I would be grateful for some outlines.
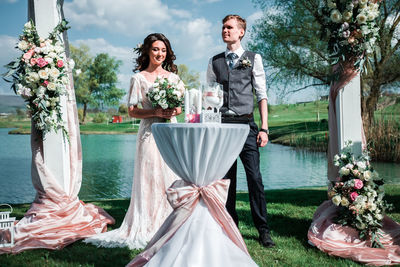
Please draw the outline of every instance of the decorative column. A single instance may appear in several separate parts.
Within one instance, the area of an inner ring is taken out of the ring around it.
[[[43,155],[45,164],[54,176],[59,185],[68,196],[70,192],[70,155],[68,142],[64,137],[60,129],[57,133],[53,131],[47,134],[46,135],[43,141]],[[50,0],[29,0],[28,7],[28,18],[34,22],[38,33],[41,38],[46,39],[52,30],[62,21],[61,8],[64,1]],[[62,118],[64,122],[67,122],[67,103],[68,95],[61,95],[60,100]],[[67,46],[65,51],[69,50]],[[62,40],[62,36],[58,37]],[[65,43],[66,46],[69,44]]]
[[[338,132],[338,150],[339,152],[344,148],[347,141],[352,141],[352,151],[356,157],[360,156],[362,152],[362,136],[363,130],[361,114],[360,79],[360,74],[358,73],[352,80],[339,91],[335,104],[336,110],[336,120]]]

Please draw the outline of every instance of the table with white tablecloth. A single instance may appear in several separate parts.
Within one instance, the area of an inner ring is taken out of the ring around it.
[[[142,253],[127,265],[129,266],[257,266],[249,255],[242,237],[237,227],[225,208],[225,204],[230,180],[222,179],[238,156],[241,151],[249,132],[249,126],[244,124],[168,124],[158,123],[152,125],[152,131],[158,147],[163,158],[170,168],[182,179],[175,182],[167,191],[168,199],[174,209],[172,213],[167,219]]]

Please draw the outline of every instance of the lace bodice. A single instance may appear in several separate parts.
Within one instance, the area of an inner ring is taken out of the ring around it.
[[[135,73],[131,79],[128,100],[128,107],[130,106],[141,105],[143,109],[154,109],[151,102],[146,96],[149,91],[153,89],[153,83],[149,82],[141,73]],[[138,133],[138,140],[146,141],[151,135],[151,124],[158,122],[163,122],[166,120],[162,118],[153,117],[155,118],[151,118],[141,119],[141,121]],[[168,77],[167,77],[169,81],[177,84],[179,89],[184,93],[184,85],[179,76],[173,73],[169,73]],[[174,116],[171,120],[171,123],[176,123],[176,119]]]

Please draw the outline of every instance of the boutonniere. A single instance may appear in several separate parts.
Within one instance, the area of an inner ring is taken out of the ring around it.
[[[240,66],[244,68],[252,67],[252,63],[248,57],[242,59],[238,62],[240,62]]]

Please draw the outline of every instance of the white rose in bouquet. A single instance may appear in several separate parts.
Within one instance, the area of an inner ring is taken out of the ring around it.
[[[18,44],[18,48],[23,51],[28,49],[29,47],[29,43],[24,40],[21,40]]]
[[[39,70],[38,74],[41,79],[46,79],[44,80],[48,79],[48,74],[49,76],[48,69],[48,68],[44,69]]]
[[[55,91],[56,89],[56,84],[52,82],[49,82],[47,86],[47,89],[50,91]]]
[[[30,83],[34,83],[38,82],[40,78],[38,74],[39,73],[33,72],[29,72],[26,77],[26,81]]]
[[[342,15],[339,10],[335,9],[331,12],[331,17],[330,15],[331,20],[335,23],[339,23],[342,22]]]
[[[343,167],[339,170],[339,174],[342,176],[345,176],[349,174],[350,172],[350,170],[348,168],[344,167]]]
[[[50,77],[54,79],[57,79],[59,77],[60,73],[60,71],[56,68],[51,68],[50,71]]]
[[[339,204],[340,204],[342,200],[340,196],[338,195],[337,195],[332,198],[332,202],[337,206],[339,206]]]

